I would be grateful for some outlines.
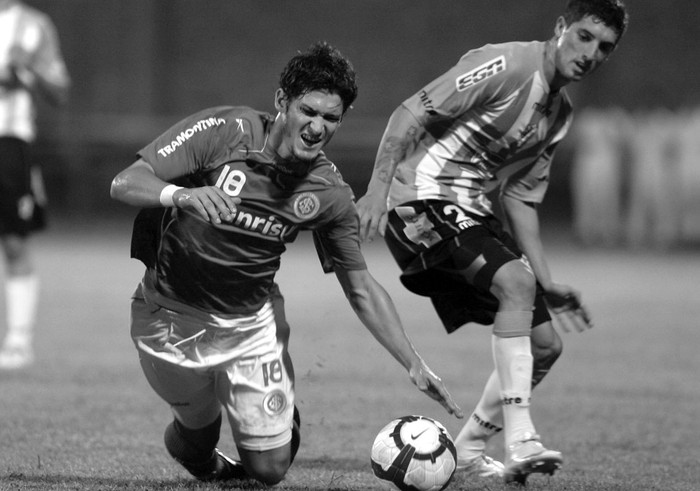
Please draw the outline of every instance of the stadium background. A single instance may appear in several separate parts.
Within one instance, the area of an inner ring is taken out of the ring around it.
[[[53,225],[33,241],[42,282],[35,364],[26,370],[0,373],[0,491],[49,490],[217,490],[233,488],[194,483],[163,449],[162,431],[170,412],[144,380],[128,333],[129,297],[143,270],[139,262],[128,259],[130,219],[136,211],[108,199],[111,177],[133,160],[134,152],[179,118],[206,105],[241,104],[270,109],[279,71],[290,56],[319,38],[333,43],[352,59],[359,73],[360,97],[328,151],[358,194],[364,191],[377,145],[389,114],[401,100],[448,67],[467,49],[489,42],[548,38],[562,0],[25,0],[53,17],[74,82],[71,101],[65,108],[40,107],[40,137],[35,150],[45,169]],[[558,279],[580,288],[594,317],[596,327],[582,334],[564,334],[565,354],[537,392],[534,415],[539,432],[566,457],[566,468],[553,478],[533,477],[527,489],[586,491],[697,491],[700,474],[698,408],[700,404],[700,374],[697,280],[700,276],[700,248],[658,251],[577,247],[568,237],[571,210],[568,182],[574,138],[568,138],[558,154],[545,214],[544,232],[550,264]],[[307,233],[289,249],[278,278],[285,294],[304,430],[301,450],[280,491],[375,489],[368,460],[369,444],[387,420],[408,412],[436,417],[455,435],[462,424],[415,390],[405,375],[353,316],[333,275],[322,275]],[[590,79],[569,91],[579,109],[620,107],[633,111],[664,107],[676,112],[698,105],[698,3],[690,0],[627,0],[632,16],[631,28],[612,61]],[[466,411],[472,408],[492,367],[489,330],[473,326],[445,338],[428,299],[405,293],[385,246],[378,240],[364,248],[373,274],[390,292],[414,342]],[[484,489],[483,482],[458,476],[449,489],[472,491]],[[226,453],[235,449],[228,430],[219,444]],[[502,456],[500,438],[488,453]]]
[[[363,193],[372,168],[374,154],[388,116],[398,103],[453,64],[467,49],[489,42],[548,38],[565,0],[442,0],[438,2],[423,0],[235,0],[27,0],[54,18],[74,85],[69,106],[59,109],[40,107],[40,139],[35,150],[43,165],[53,215],[83,218],[99,210],[102,215],[131,215],[131,211],[108,198],[109,181],[117,171],[132,161],[134,152],[178,119],[198,109],[219,104],[243,104],[272,111],[272,97],[281,68],[290,56],[317,40],[328,40],[352,59],[359,76],[360,96],[328,151],[358,195]],[[585,83],[568,88],[577,108],[618,106],[628,110],[664,107],[674,110],[699,104],[698,65],[700,46],[692,41],[700,35],[700,4],[691,0],[628,0],[633,24],[612,61]],[[545,213],[566,218],[570,210],[568,179],[573,141],[571,137],[559,150]]]

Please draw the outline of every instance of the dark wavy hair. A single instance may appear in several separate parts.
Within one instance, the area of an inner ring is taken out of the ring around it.
[[[309,47],[305,52],[301,52],[289,60],[280,76],[279,86],[291,100],[314,90],[320,90],[340,95],[343,105],[343,113],[349,109],[356,98],[358,92],[355,72],[351,62],[335,48],[325,42],[317,42]]]
[[[627,10],[622,0],[569,0],[564,15],[565,22],[569,25],[580,20],[586,16],[592,16],[598,18],[607,26],[614,30],[618,35],[618,42],[627,28],[629,20]]]

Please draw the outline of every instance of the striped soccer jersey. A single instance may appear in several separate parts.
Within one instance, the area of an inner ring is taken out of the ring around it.
[[[56,86],[67,86],[71,81],[60,52],[58,37],[54,26],[49,17],[33,8],[18,2],[0,10],[0,79],[7,82],[0,85],[0,136],[16,137],[30,143],[36,138],[35,103],[29,90],[23,85],[10,81],[18,53],[31,53],[31,73],[26,70],[17,75],[25,77],[23,83],[31,83],[31,79],[37,76]]]
[[[365,263],[360,251],[357,214],[351,189],[344,181],[333,164],[321,153],[312,165],[308,176],[296,177],[280,172],[263,152],[273,116],[244,107],[222,107],[201,111],[179,122],[139,152],[140,157],[150,164],[161,178],[189,187],[217,186],[229,195],[240,199],[233,222],[219,224],[206,222],[195,213],[173,208],[142,211],[136,221],[132,244],[132,255],[147,264],[151,282],[161,295],[209,313],[238,316],[251,314],[259,310],[267,300],[286,245],[295,240],[300,230],[313,230],[315,241],[325,272],[336,266],[349,270],[365,269]],[[185,176],[186,182],[177,181],[178,176]]]
[[[551,92],[544,75],[545,42],[513,42],[486,46],[467,52],[455,66],[408,99],[403,104],[425,128],[427,133],[412,152],[398,165],[390,188],[389,208],[417,200],[445,200],[456,204],[466,211],[481,216],[492,215],[492,206],[486,194],[502,185],[505,194],[527,201],[541,202],[547,188],[550,166],[556,144],[565,136],[571,121],[571,103],[564,92]]]

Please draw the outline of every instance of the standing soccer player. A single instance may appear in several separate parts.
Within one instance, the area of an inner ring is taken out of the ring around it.
[[[582,330],[589,326],[589,318],[576,289],[553,281],[543,253],[537,209],[546,191],[554,150],[569,128],[572,109],[563,87],[591,74],[611,56],[626,28],[628,14],[619,0],[571,0],[555,24],[554,37],[545,42],[514,42],[487,46],[467,52],[456,65],[401,104],[391,116],[382,139],[366,195],[358,202],[361,236],[371,240],[379,230],[402,271],[401,282],[413,292],[430,298],[448,333],[469,322],[493,325],[492,348],[495,368],[473,413],[456,439],[460,468],[479,476],[504,476],[506,482],[524,482],[532,472],[552,473],[562,465],[561,453],[544,448],[531,420],[529,408],[532,387],[544,377],[561,352],[561,341],[553,328],[547,304],[572,326]],[[504,429],[506,448],[505,465],[483,454],[488,438]],[[486,194],[498,189],[512,235],[503,230]]]
[[[289,328],[285,320],[282,297],[273,279],[280,266],[280,256],[301,230],[313,230],[316,247],[325,271],[334,271],[355,313],[380,343],[405,367],[416,386],[461,418],[461,412],[439,380],[422,360],[405,333],[390,297],[369,273],[360,250],[359,222],[351,190],[321,150],[331,139],[357,94],[354,71],[349,61],[328,44],[319,43],[291,59],[283,71],[274,99],[277,116],[244,107],[218,107],[201,111],[181,121],[140,151],[138,160],[114,178],[110,194],[116,199],[145,209],[136,218],[131,253],[147,265],[145,276],[133,295],[131,333],[138,350],[143,371],[154,390],[170,405],[175,418],[165,431],[165,445],[171,456],[202,481],[249,477],[270,485],[282,481],[299,445],[299,417],[294,405],[294,376],[287,348]],[[233,461],[216,450],[224,407],[242,462]]]
[[[16,0],[0,0],[0,241],[6,266],[5,297],[7,332],[0,350],[0,369],[19,369],[33,362],[33,334],[39,294],[39,280],[29,246],[28,235],[45,227],[44,207],[45,199],[40,168],[32,165],[28,150],[36,137],[36,97],[40,96],[57,105],[66,101],[71,81],[61,53],[55,26],[47,15]]]

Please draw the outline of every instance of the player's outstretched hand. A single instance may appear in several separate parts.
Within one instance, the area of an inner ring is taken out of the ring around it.
[[[463,418],[464,414],[462,410],[454,401],[451,395],[445,387],[441,379],[421,360],[420,364],[410,369],[409,374],[412,381],[418,388],[430,397],[440,403],[449,413],[454,415],[458,418]]]
[[[360,239],[363,241],[372,241],[378,233],[383,237],[387,222],[387,212],[386,199],[377,197],[368,194],[357,200],[357,208],[360,219]]]
[[[177,208],[186,209],[190,209],[198,213],[204,220],[219,224],[223,222],[229,222],[234,219],[236,211],[236,205],[240,202],[240,198],[232,198],[220,189],[213,186],[207,186],[196,188],[184,188],[176,191],[173,196],[173,202]]]
[[[556,284],[545,293],[545,298],[547,305],[553,316],[555,321],[564,332],[582,332],[592,327],[593,325],[590,315],[581,302],[581,296],[579,292],[568,286]]]

